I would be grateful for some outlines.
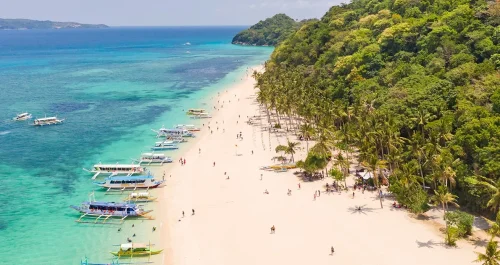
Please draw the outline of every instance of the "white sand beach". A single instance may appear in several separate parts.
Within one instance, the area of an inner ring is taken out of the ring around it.
[[[154,223],[158,225],[156,236],[161,236],[161,243],[165,249],[159,264],[192,265],[277,264],[297,265],[310,264],[379,264],[383,265],[418,264],[471,264],[476,257],[474,251],[483,252],[483,243],[474,244],[461,240],[456,248],[446,247],[443,243],[443,236],[433,220],[418,220],[412,217],[404,210],[391,207],[392,200],[386,199],[382,210],[375,192],[356,192],[353,199],[352,191],[330,194],[324,192],[324,184],[334,182],[328,178],[311,182],[304,182],[294,174],[297,169],[282,173],[259,170],[259,167],[276,164],[270,159],[277,155],[273,149],[279,144],[285,144],[287,140],[285,133],[279,137],[261,129],[268,124],[255,99],[254,81],[249,75],[213,100],[220,110],[212,113],[214,118],[204,120],[204,126],[190,146],[181,156],[186,159],[186,165],[180,165],[178,156],[174,156],[174,163],[155,170],[160,177],[165,170],[167,185],[159,190],[160,200],[156,206]],[[302,142],[294,159],[298,160],[304,158],[306,153],[306,143]],[[248,117],[263,116],[253,125],[247,124]],[[321,195],[314,201],[315,190],[321,190]],[[289,140],[298,141],[294,135],[289,133]],[[272,235],[270,229],[274,225],[277,231]],[[355,206],[362,206],[363,211],[356,211]],[[335,252],[331,256],[330,249],[333,245]],[[243,140],[236,138],[241,131]],[[292,190],[291,196],[287,195],[288,188]],[[267,188],[270,194],[263,194]],[[352,176],[348,183],[353,183]]]

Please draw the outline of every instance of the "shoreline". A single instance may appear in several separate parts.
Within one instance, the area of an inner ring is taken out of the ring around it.
[[[164,172],[166,184],[160,189],[154,192],[158,195],[157,203],[155,206],[156,218],[159,222],[154,223],[160,228],[154,238],[159,238],[159,243],[164,250],[161,256],[161,260],[155,257],[151,258],[160,264],[174,264],[172,258],[172,246],[170,237],[171,229],[169,222],[172,218],[169,218],[171,214],[167,209],[171,206],[171,202],[168,202],[166,197],[167,189],[175,189],[175,185],[170,185],[172,178],[176,179],[170,172],[180,169],[182,166],[179,162],[180,157],[185,158],[188,153],[197,151],[195,146],[200,145],[203,139],[207,137],[210,133],[208,129],[210,121],[215,120],[224,115],[224,108],[214,111],[213,106],[217,106],[217,101],[220,95],[230,93],[242,86],[246,87],[253,71],[262,69],[262,66],[249,66],[246,71],[236,75],[241,80],[235,80],[234,83],[227,85],[218,91],[213,91],[197,103],[203,105],[212,116],[212,118],[193,121],[201,130],[195,134],[195,138],[188,138],[188,142],[181,145],[184,145],[173,154],[173,162],[159,167],[149,167],[154,176],[163,176]],[[194,108],[199,106],[192,106]],[[190,162],[188,160],[186,164]]]

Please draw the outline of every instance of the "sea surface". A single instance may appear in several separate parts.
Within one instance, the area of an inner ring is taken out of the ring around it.
[[[61,265],[78,264],[85,255],[93,262],[110,262],[112,257],[109,252],[129,236],[118,232],[116,226],[79,224],[74,221],[80,216],[69,207],[88,199],[89,193],[96,189],[91,180],[91,175],[81,170],[97,163],[130,163],[155,142],[155,134],[150,130],[181,123],[192,123],[184,113],[189,108],[209,108],[210,97],[242,78],[248,67],[263,63],[270,55],[272,48],[235,46],[230,44],[232,37],[244,27],[155,27],[151,28],[125,28],[60,30],[0,31],[0,264],[44,264]],[[31,112],[34,117],[55,116],[66,119],[63,125],[38,127],[30,126],[30,122],[13,122],[12,117],[21,112]],[[102,191],[95,194],[97,199],[108,200]],[[176,160],[175,152],[167,152]]]

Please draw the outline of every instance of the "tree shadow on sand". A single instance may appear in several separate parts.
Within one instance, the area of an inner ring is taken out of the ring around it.
[[[481,248],[486,246],[488,243],[489,241],[485,238],[481,238],[477,237],[475,238],[471,238],[470,241],[474,246],[476,248],[481,247]]]
[[[348,210],[352,214],[361,214],[368,215],[366,214],[370,213],[374,212],[375,208],[370,208],[366,207],[365,208],[366,204],[364,205],[356,205],[352,207],[349,207]]]
[[[432,240],[428,240],[427,242],[423,242],[416,240],[416,242],[419,248],[425,247],[428,248],[434,248],[435,246],[439,246],[443,247],[447,246],[443,243],[441,242],[435,242]]]

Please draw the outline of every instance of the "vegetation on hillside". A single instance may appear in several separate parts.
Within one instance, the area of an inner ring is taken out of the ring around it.
[[[357,159],[375,176],[374,185],[390,183],[389,189],[415,213],[424,212],[430,199],[445,208],[448,203],[457,202],[465,209],[495,215],[500,205],[500,2],[480,0],[424,0],[420,1],[402,0],[355,0],[348,4],[333,7],[318,21],[305,24],[275,49],[262,74],[256,72],[259,102],[278,114],[280,125],[306,132],[316,141],[316,146],[310,147],[308,159],[314,156],[315,170],[323,170],[328,163],[318,163],[318,158],[337,160],[330,155],[333,150],[340,152],[342,159],[348,163],[358,154]],[[387,180],[381,172],[383,168],[391,173]],[[306,159],[304,167],[311,168]]]
[[[73,22],[65,22],[43,21],[24,19],[0,19],[0,30],[26,29],[51,29],[74,28],[107,28],[108,26],[101,24],[84,24]]]
[[[298,22],[284,14],[278,14],[263,21],[261,21],[247,29],[240,32],[233,38],[232,43],[235,44],[247,45],[266,46],[274,46],[280,43],[295,32],[300,26],[309,20]]]

